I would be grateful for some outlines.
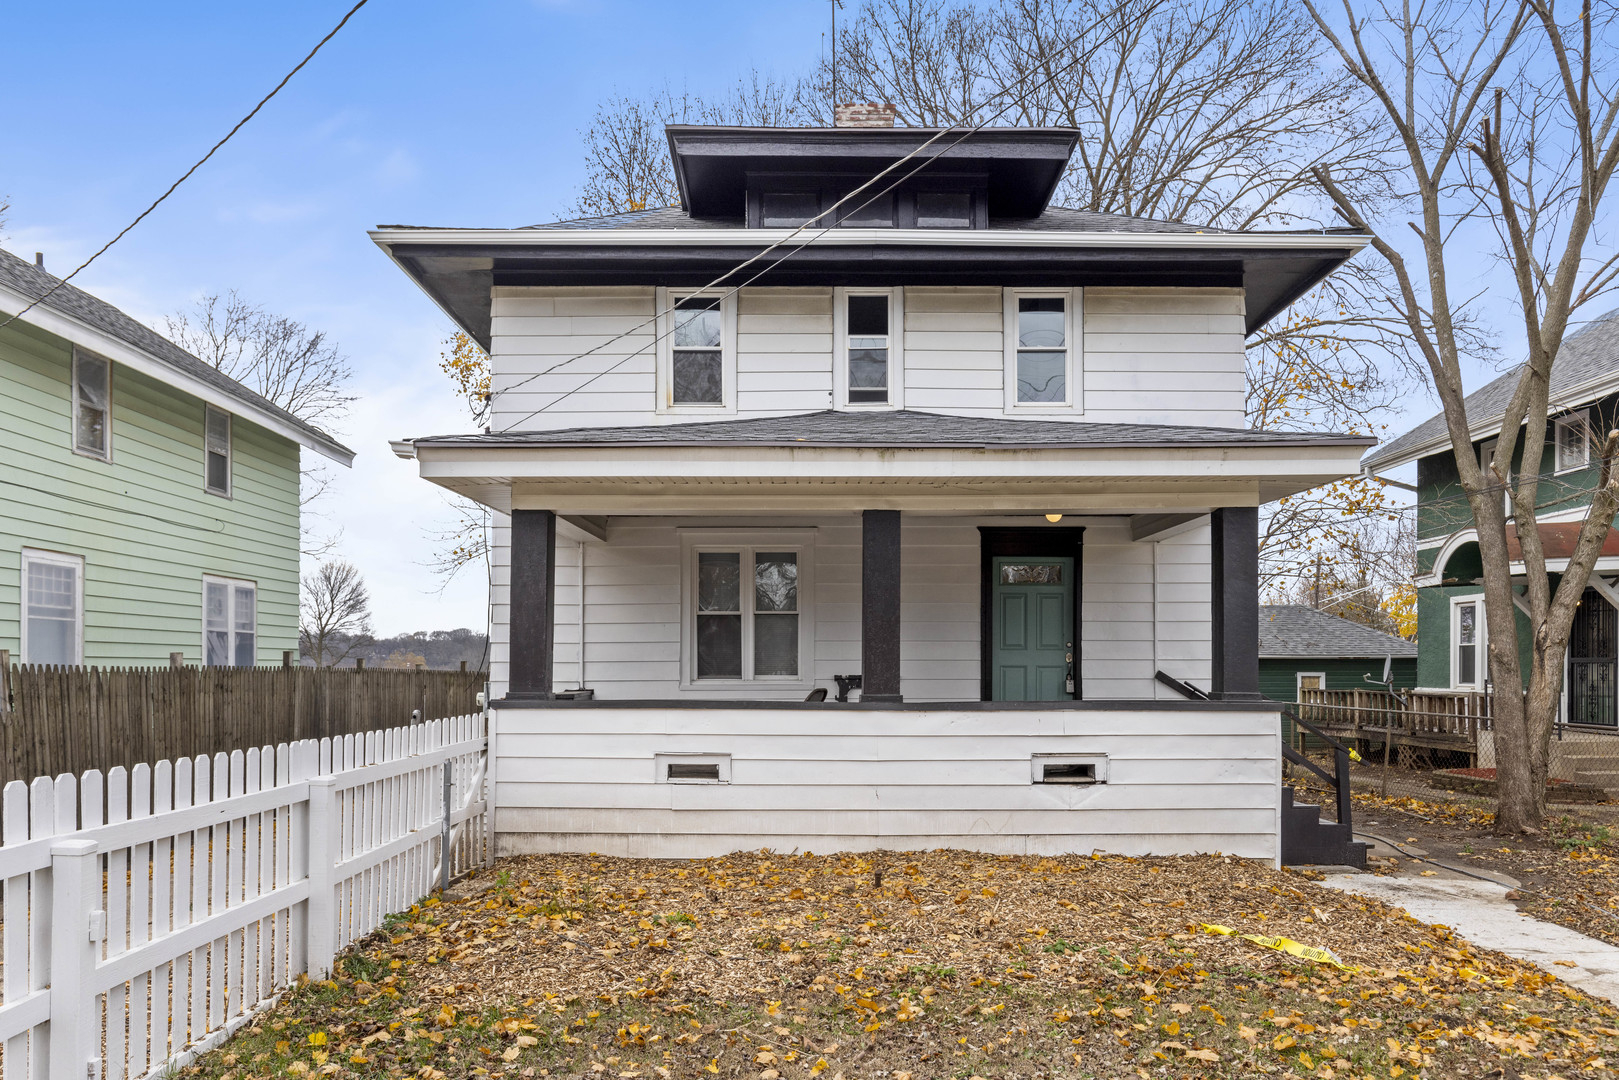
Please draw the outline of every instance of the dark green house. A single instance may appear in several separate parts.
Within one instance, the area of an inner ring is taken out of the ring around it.
[[[1366,457],[1365,468],[1380,473],[1415,461],[1417,474],[1418,689],[1484,690],[1487,681],[1481,558],[1471,512],[1459,484],[1457,469],[1442,415],[1436,415]],[[1571,552],[1598,477],[1597,436],[1619,423],[1619,310],[1593,320],[1565,341],[1553,365],[1549,389],[1552,405],[1544,454],[1537,466],[1540,474],[1536,518],[1554,588]],[[1613,534],[1602,551],[1572,628],[1565,681],[1564,722],[1610,728],[1619,726],[1615,689],[1619,626],[1619,534]],[[1502,416],[1519,378],[1515,369],[1466,397],[1474,454],[1492,453]],[[1519,639],[1525,667],[1529,666],[1527,621],[1519,614]],[[1508,547],[1516,558],[1519,522],[1508,520]],[[1511,464],[1514,476],[1524,468],[1521,451]]]
[[[1275,701],[1297,702],[1300,689],[1378,689],[1368,679],[1382,681],[1386,659],[1391,661],[1391,680],[1396,688],[1409,688],[1416,682],[1418,649],[1415,643],[1304,605],[1266,605],[1259,608],[1259,677],[1261,693]]]

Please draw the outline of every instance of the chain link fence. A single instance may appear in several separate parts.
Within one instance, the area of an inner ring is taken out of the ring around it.
[[[1307,689],[1283,716],[1283,732],[1289,746],[1332,774],[1335,753],[1327,737],[1353,750],[1349,771],[1353,792],[1386,800],[1416,800],[1423,803],[1466,802],[1486,811],[1494,810],[1496,781],[1491,694],[1486,693]],[[1559,723],[1551,736],[1549,802],[1553,807],[1619,801],[1619,727]],[[1333,817],[1331,789],[1305,765],[1288,762],[1287,775],[1302,799],[1322,802],[1324,817]]]

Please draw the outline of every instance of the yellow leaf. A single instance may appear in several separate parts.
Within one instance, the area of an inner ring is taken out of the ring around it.
[[[1284,1050],[1296,1045],[1296,1039],[1290,1035],[1284,1034],[1274,1039],[1272,1043],[1273,1050],[1280,1051]]]
[[[1188,1058],[1205,1062],[1218,1062],[1221,1058],[1215,1050],[1204,1048],[1189,1050],[1185,1056]]]

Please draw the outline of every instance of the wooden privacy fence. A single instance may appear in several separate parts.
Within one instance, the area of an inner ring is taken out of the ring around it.
[[[488,861],[492,854],[485,774],[487,739],[483,717],[466,716],[396,729],[187,759],[8,784],[0,794],[0,912],[0,1072],[10,1080],[129,1080],[180,1067],[223,1038],[303,973],[324,978],[338,952],[447,878]]]
[[[0,665],[0,782],[158,761],[401,726],[421,718],[474,713],[485,675],[477,672],[287,668],[103,668]]]
[[[1397,695],[1387,691],[1302,689],[1299,693],[1298,715],[1336,738],[1355,740],[1363,739],[1393,747],[1421,747],[1456,750],[1476,754],[1481,731],[1489,729],[1492,701],[1488,694],[1469,692],[1438,692],[1404,691]]]

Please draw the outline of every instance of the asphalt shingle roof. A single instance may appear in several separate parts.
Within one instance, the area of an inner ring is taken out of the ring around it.
[[[1270,432],[1241,429],[1138,424],[1037,421],[938,414],[911,410],[879,411],[827,411],[786,416],[673,424],[437,436],[411,440],[420,445],[549,446],[637,445],[642,446],[793,446],[898,448],[1007,448],[1070,449],[1116,447],[1293,447],[1335,445],[1370,445],[1369,437],[1331,433]]]
[[[1155,233],[1221,233],[1229,230],[1197,226],[1178,222],[1059,207],[1049,207],[1036,218],[991,218],[988,225],[991,230]],[[527,230],[624,229],[742,229],[746,224],[740,219],[694,218],[679,206],[673,206],[525,226]]]
[[[323,431],[302,420],[183,349],[112,305],[70,284],[64,284],[38,304],[109,335],[255,409],[271,414],[348,458],[354,453]],[[0,284],[34,301],[44,297],[60,281],[54,275],[10,252],[0,248]]]
[[[1583,404],[1600,395],[1602,391],[1589,392],[1585,389],[1599,379],[1619,373],[1619,308],[1599,317],[1565,339],[1553,365],[1548,391],[1552,414]],[[1522,374],[1517,367],[1465,397],[1465,406],[1469,422],[1475,426],[1500,420]],[[1366,465],[1374,467],[1405,460],[1409,451],[1445,434],[1444,414],[1440,412],[1380,448],[1366,459]]]
[[[1415,643],[1303,605],[1261,605],[1259,612],[1259,657],[1276,659],[1380,659],[1384,657],[1413,658],[1418,655]]]

